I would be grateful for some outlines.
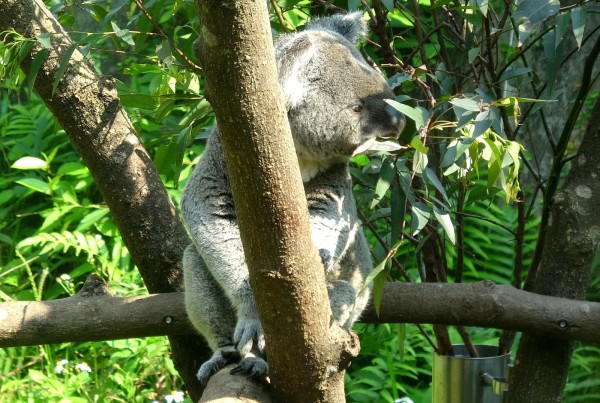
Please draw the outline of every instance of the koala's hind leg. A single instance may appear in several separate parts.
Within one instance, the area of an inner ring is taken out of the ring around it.
[[[210,359],[202,364],[197,374],[198,378],[204,385],[211,376],[227,365],[239,361],[240,357],[233,344],[233,336],[236,324],[236,316],[230,302],[212,276],[194,246],[190,244],[184,252],[183,260],[186,309],[190,320],[196,329],[204,336],[214,353]]]

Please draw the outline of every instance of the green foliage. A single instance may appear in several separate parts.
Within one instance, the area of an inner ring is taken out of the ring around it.
[[[180,389],[180,382],[171,361],[164,358],[168,353],[168,343],[162,338],[148,338],[106,342],[64,344],[49,346],[8,348],[0,351],[0,367],[2,371],[0,386],[0,395],[3,401],[18,402],[22,401],[37,402],[61,401],[78,402],[144,402],[157,400],[172,394],[172,390]]]
[[[372,277],[376,303],[385,280],[426,281],[433,275],[425,263],[423,253],[435,241],[435,253],[449,282],[491,280],[502,284],[522,282],[531,264],[545,203],[540,199],[547,177],[534,150],[523,149],[525,143],[548,142],[552,159],[561,160],[576,149],[586,118],[580,120],[558,140],[566,146],[561,155],[551,134],[529,140],[530,117],[542,114],[561,92],[574,93],[575,88],[560,88],[560,68],[568,56],[568,37],[580,48],[590,39],[584,28],[592,10],[579,6],[561,8],[557,0],[525,0],[517,4],[495,1],[345,1],[322,2],[280,0],[280,14],[271,12],[272,27],[280,33],[301,28],[312,15],[330,12],[328,6],[361,11],[377,26],[360,51],[384,71],[398,96],[389,103],[406,115],[408,123],[399,140],[376,141],[368,155],[354,157],[355,191],[377,268]],[[36,74],[51,44],[49,34],[26,40],[13,32],[0,32],[0,297],[2,301],[55,299],[73,294],[91,272],[103,276],[118,296],[144,293],[143,285],[109,212],[86,167],[41,101],[31,92]],[[214,122],[192,49],[200,28],[192,0],[155,0],[144,2],[143,12],[133,1],[109,0],[86,2],[51,0],[46,2],[99,72],[115,76],[122,102],[176,204],[181,187],[203,150],[202,140]],[[169,358],[166,338],[0,349],[0,396],[6,401],[160,401],[182,387]],[[432,354],[430,326],[357,324],[362,353],[347,372],[346,383],[350,402],[392,401],[407,396],[416,402],[429,401]],[[566,402],[588,401],[600,398],[600,349],[578,343],[566,392]],[[473,342],[496,343],[499,331],[469,328]],[[37,45],[42,48],[26,73],[18,69],[19,62]],[[600,300],[600,284],[597,263],[588,295],[591,300]],[[532,59],[544,58],[545,71],[536,71]],[[453,343],[463,342],[455,329],[448,329]],[[588,110],[597,93],[586,99]]]
[[[415,325],[365,325],[361,324],[355,326],[355,331],[360,335],[361,343],[361,353],[348,372],[346,378],[347,398],[348,402],[391,402],[402,397],[410,396],[415,402],[428,401],[430,397],[430,388],[432,357],[426,340]]]

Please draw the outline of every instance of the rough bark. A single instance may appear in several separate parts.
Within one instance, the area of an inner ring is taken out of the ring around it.
[[[539,294],[558,296],[573,299],[583,299],[587,290],[592,263],[600,242],[600,169],[600,100],[597,100],[579,150],[565,181],[562,191],[557,194],[551,207],[549,224],[541,264],[534,283],[533,291]],[[560,402],[566,382],[573,349],[573,342],[525,333],[521,340],[513,369],[510,374],[509,402],[535,401],[546,402]]]
[[[385,284],[379,317],[371,306],[364,312],[361,322],[370,323],[433,323],[509,329],[563,339],[576,340],[600,344],[600,303],[545,296],[515,289],[511,286],[499,286],[487,281],[473,284],[395,283]],[[125,298],[117,298],[104,294],[98,294],[84,298],[80,296],[51,301],[38,302],[30,301],[9,302],[0,304],[0,347],[139,337],[154,335],[190,335],[195,333],[186,316],[183,292]]]
[[[202,27],[198,54],[205,76],[206,94],[214,109],[219,127],[250,278],[266,340],[274,400],[290,402],[344,402],[343,371],[330,371],[345,364],[346,355],[354,353],[356,349],[349,334],[329,327],[330,311],[323,268],[311,239],[307,206],[284,104],[278,82],[266,2],[253,0],[228,1],[197,1]]]
[[[68,66],[53,93],[53,85],[63,56],[74,46],[67,33],[40,0],[0,0],[0,32],[12,28],[23,36],[32,38],[43,33],[50,33],[52,46],[36,77],[35,89],[68,135],[92,174],[118,226],[134,262],[140,271],[149,291],[155,293],[181,290],[182,280],[180,263],[183,249],[189,242],[184,228],[157,172],[150,157],[142,146],[132,125],[121,106],[113,80],[109,77],[96,75],[94,69],[81,53],[76,49],[68,61]],[[189,359],[194,356],[201,360],[202,352],[209,353],[200,337],[172,337],[171,342],[175,364],[187,384],[192,395],[197,395],[200,390],[195,374],[199,364]],[[22,63],[23,70],[28,74],[34,57],[43,49],[38,43]]]

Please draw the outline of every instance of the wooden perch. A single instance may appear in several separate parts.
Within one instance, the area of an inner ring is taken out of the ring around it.
[[[362,321],[372,323],[434,323],[499,328],[530,332],[556,338],[577,340],[600,344],[600,303],[545,296],[518,290],[508,285],[497,285],[486,281],[472,284],[393,283],[385,285],[379,317],[371,308],[364,313]],[[75,296],[58,300],[37,302],[29,301],[0,303],[0,347],[141,337],[156,335],[181,335],[194,333],[185,313],[183,293],[179,292],[126,298],[118,298],[105,294],[84,296],[80,293]]]

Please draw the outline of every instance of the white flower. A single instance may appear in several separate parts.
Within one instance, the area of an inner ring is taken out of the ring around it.
[[[85,371],[91,373],[92,371],[91,367],[85,362],[81,362],[83,363],[79,363],[75,366],[78,370],[82,371]]]
[[[398,399],[397,399],[393,402],[396,403],[414,403],[414,401],[409,397],[403,397]]]
[[[66,281],[71,280],[71,278],[69,274],[64,273],[64,274],[61,275],[60,278],[62,281]]]
[[[62,374],[64,370],[64,366],[68,363],[68,360],[64,359],[60,361],[59,361],[54,368],[55,373],[60,374]]]
[[[181,391],[171,391],[171,393],[170,394],[165,396],[165,399],[167,403],[179,403],[184,401],[184,393]]]

